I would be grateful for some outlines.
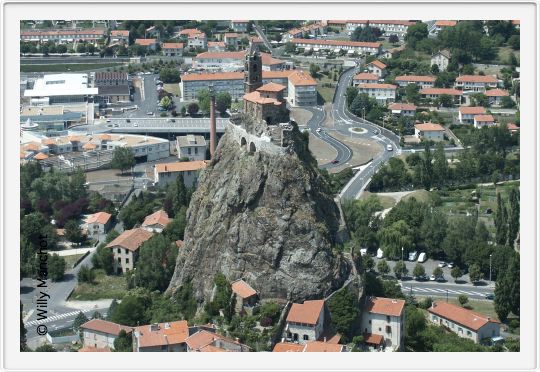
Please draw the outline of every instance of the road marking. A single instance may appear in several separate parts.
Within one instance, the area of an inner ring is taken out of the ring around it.
[[[58,320],[68,317],[76,315],[81,311],[73,311],[71,312],[65,313],[52,316],[42,320],[35,320],[28,322],[25,323],[25,326],[30,326],[38,324],[47,323]],[[91,311],[95,311],[95,309],[88,309],[86,310],[80,310],[84,313],[87,313]]]

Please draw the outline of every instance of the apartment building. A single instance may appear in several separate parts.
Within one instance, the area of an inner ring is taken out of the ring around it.
[[[190,161],[199,160],[205,160],[206,158],[207,143],[204,137],[200,135],[190,135],[178,136],[176,138],[176,146],[178,157],[179,159],[186,158]]]
[[[377,55],[382,52],[382,44],[378,42],[359,42],[343,40],[315,39],[308,39],[294,38],[289,41],[298,48],[311,49],[315,51],[320,50],[331,50],[340,49],[361,54],[373,55]]]
[[[67,43],[76,41],[89,42],[96,42],[99,40],[104,39],[107,35],[106,29],[55,29],[51,30],[21,30],[20,35],[20,41],[37,42],[44,42]]]
[[[482,115],[486,112],[484,107],[460,107],[458,111],[458,117],[460,124],[474,124],[474,117],[477,115]]]
[[[457,76],[454,87],[461,90],[465,91],[484,92],[489,89],[493,89],[497,88],[498,84],[498,80],[495,76],[485,75],[462,75],[458,77]]]
[[[365,93],[379,101],[386,103],[395,101],[396,96],[396,92],[397,86],[392,84],[367,83],[363,83],[358,85],[358,89],[359,93]]]
[[[197,183],[199,172],[206,167],[209,162],[202,160],[198,161],[179,162],[171,163],[164,163],[156,164],[154,168],[154,184],[159,187],[164,187],[170,183],[175,182],[178,176],[182,176],[186,187],[194,187]]]
[[[162,43],[162,46],[161,51],[164,56],[171,57],[179,57],[183,55],[184,44],[182,43]]]
[[[367,297],[364,306],[364,310],[362,314],[361,328],[364,334],[364,339],[370,340],[374,334],[383,339],[383,347],[388,348],[395,351],[403,349],[404,345],[405,329],[404,331],[405,321],[405,314],[404,310],[405,304],[405,300],[377,297]]]
[[[125,231],[106,246],[106,248],[110,248],[113,253],[114,271],[118,273],[119,272],[126,273],[134,268],[139,255],[139,249],[143,243],[152,237],[154,234],[141,228],[130,229]]]
[[[378,74],[368,73],[363,72],[365,73],[360,73],[354,76],[353,79],[353,86],[358,86],[359,84],[368,83],[378,83],[379,78]]]
[[[420,89],[429,88],[433,88],[436,78],[433,76],[406,75],[404,75],[395,77],[395,83],[401,87],[405,87],[410,84],[416,84]]]

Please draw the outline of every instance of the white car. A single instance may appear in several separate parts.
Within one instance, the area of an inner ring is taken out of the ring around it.
[[[439,263],[438,266],[439,268],[443,268],[446,267],[447,264],[443,261]]]
[[[425,252],[421,252],[418,257],[417,262],[422,263],[426,261],[427,260],[427,256]]]
[[[322,129],[321,128],[317,128],[316,131],[317,133],[321,133]]]
[[[393,151],[393,146],[391,145],[387,145],[387,151]]]
[[[133,127],[138,127],[138,125],[139,124],[135,123],[134,122]]]
[[[408,257],[409,259],[409,261],[414,261],[412,262],[416,261],[418,254],[415,250],[414,252],[410,252]]]
[[[429,278],[430,281],[435,281],[436,280],[436,276],[435,275],[431,275]]]

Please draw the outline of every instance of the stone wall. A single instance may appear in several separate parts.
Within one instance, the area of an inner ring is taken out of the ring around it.
[[[226,130],[230,133],[239,146],[244,147],[248,151],[253,152],[258,151],[263,151],[263,152],[275,155],[281,155],[287,153],[287,148],[281,147],[273,143],[271,137],[263,133],[260,137],[249,133],[248,133],[242,126],[231,123],[230,122]]]

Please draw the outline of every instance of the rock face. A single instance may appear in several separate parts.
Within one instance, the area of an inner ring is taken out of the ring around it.
[[[326,183],[318,171],[312,157],[307,151],[307,142],[295,125],[291,135],[293,142],[282,155],[260,150],[251,153],[249,145],[243,146],[238,142],[238,133],[235,125],[229,125],[216,150],[215,158],[201,174],[198,188],[191,201],[187,214],[188,222],[185,233],[184,245],[178,257],[175,271],[168,290],[174,291],[184,284],[191,282],[197,298],[201,305],[210,299],[213,288],[213,278],[221,271],[230,281],[242,278],[258,291],[262,298],[276,298],[302,301],[306,299],[323,298],[342,285],[349,277],[351,269],[350,263],[341,255],[332,251],[339,223],[339,211],[332,197],[327,191]]]

